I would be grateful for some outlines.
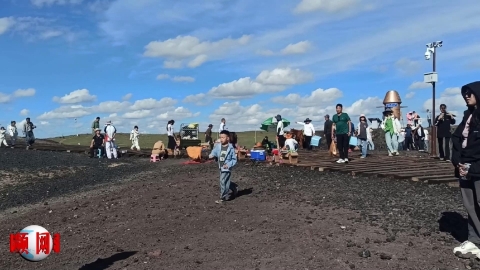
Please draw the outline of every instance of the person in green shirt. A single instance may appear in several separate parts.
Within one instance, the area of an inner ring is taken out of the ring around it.
[[[399,156],[398,147],[398,137],[401,130],[401,124],[399,120],[394,116],[393,111],[388,107],[384,112],[384,119],[382,123],[381,122],[381,127],[385,134],[385,139],[388,150],[388,156],[394,156],[392,155]]]
[[[92,134],[95,135],[96,129],[99,129],[100,127],[99,123],[100,119],[100,117],[96,117],[96,118],[92,123],[91,130],[92,128]]]
[[[337,114],[333,115],[332,120],[335,131],[337,144],[337,148],[340,155],[340,159],[336,163],[344,163],[348,162],[348,153],[350,137],[352,133],[351,126],[351,120],[348,114],[343,112],[343,104],[336,104],[336,110]],[[333,132],[332,134],[332,141],[333,139]]]

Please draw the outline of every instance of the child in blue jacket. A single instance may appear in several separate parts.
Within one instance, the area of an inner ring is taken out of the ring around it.
[[[231,199],[230,196],[229,191],[232,190],[234,197],[237,196],[238,191],[238,187],[235,183],[231,182],[231,169],[236,165],[237,161],[237,156],[234,147],[229,142],[230,135],[228,130],[222,130],[220,133],[220,143],[217,143],[209,156],[210,159],[215,158],[218,160],[218,164],[220,171],[220,200],[214,201],[217,203],[222,203],[227,201]]]

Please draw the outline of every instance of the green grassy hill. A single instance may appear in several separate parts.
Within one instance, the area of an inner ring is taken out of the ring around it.
[[[264,136],[268,136],[271,141],[275,140],[275,132],[256,131],[256,140],[255,137],[255,132],[251,131],[247,132],[237,132],[239,145],[246,146],[253,146],[257,141],[261,141],[264,137]],[[66,145],[82,145],[89,146],[92,138],[92,134],[79,134],[79,136],[72,135],[72,136],[57,137],[53,138],[48,138],[48,140],[52,140],[60,143]],[[156,141],[161,140],[166,144],[168,141],[166,134],[141,134],[139,140],[140,147],[146,149],[151,149]],[[124,148],[131,148],[131,143],[129,139],[130,134],[123,133],[119,133],[116,137],[116,142],[119,147]],[[217,133],[213,134],[215,140],[217,137]],[[204,141],[204,137],[202,137],[202,142]]]

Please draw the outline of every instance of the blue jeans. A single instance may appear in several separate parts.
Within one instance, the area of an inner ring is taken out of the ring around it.
[[[224,200],[229,200],[230,198],[229,192],[231,189],[234,193],[236,191],[237,187],[237,185],[230,180],[231,176],[231,172],[229,171],[222,171],[224,172],[220,172],[220,198]]]
[[[385,135],[385,139],[386,143],[389,153],[393,153],[398,152],[398,136],[395,134],[390,134],[390,132],[386,132]]]
[[[361,146],[361,151],[362,157],[366,157],[367,156],[368,144],[368,140],[364,139],[359,139],[359,142]]]
[[[374,148],[374,144],[372,139],[371,138],[367,140],[367,144],[369,145],[371,151],[372,150],[373,152]]]

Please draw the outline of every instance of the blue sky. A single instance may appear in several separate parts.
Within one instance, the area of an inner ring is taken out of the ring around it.
[[[203,130],[210,123],[217,127],[222,117],[227,118],[227,128],[235,131],[256,129],[264,119],[279,114],[290,120],[302,121],[309,116],[319,128],[323,125],[323,114],[333,114],[335,103],[342,103],[353,118],[364,112],[369,117],[378,116],[386,90],[398,90],[407,109],[423,112],[431,106],[431,87],[422,83],[423,73],[431,71],[432,61],[423,59],[427,43],[441,39],[445,45],[438,50],[437,69],[440,81],[437,88],[437,104],[446,103],[451,111],[461,111],[465,106],[458,92],[462,85],[479,79],[480,65],[480,5],[474,0],[457,1],[325,0],[264,1],[240,0],[171,1],[161,0],[3,0],[0,9],[0,102],[3,107],[0,124],[6,127],[11,120],[21,121],[28,115],[38,127],[37,137],[46,137],[89,132],[91,121],[97,116],[112,121],[120,131],[129,132],[134,125],[139,125],[141,132],[164,133],[168,119],[175,119],[177,127],[182,123],[199,122]]]

